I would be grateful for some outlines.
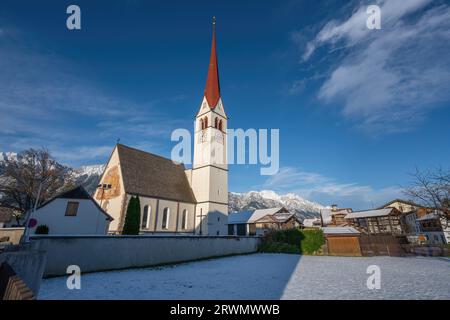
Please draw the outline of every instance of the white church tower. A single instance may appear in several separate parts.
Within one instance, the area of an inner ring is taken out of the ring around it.
[[[212,46],[204,97],[195,121],[194,130],[195,134],[194,147],[194,159],[192,168],[191,185],[197,201],[195,217],[195,233],[201,235],[227,235],[228,199],[228,174],[226,137],[227,125],[227,117],[225,113],[220,93],[216,48],[215,29],[215,18],[213,18]]]

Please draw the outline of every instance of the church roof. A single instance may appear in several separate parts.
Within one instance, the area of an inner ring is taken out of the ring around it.
[[[170,200],[189,203],[196,203],[196,200],[185,173],[185,168],[183,164],[175,164],[172,160],[143,151],[120,144],[117,146],[124,187],[126,193],[130,194],[150,197]]]
[[[208,69],[207,82],[206,80],[205,95],[206,99],[211,109],[215,108],[219,100],[220,96],[220,90],[218,69],[217,56],[216,51],[215,28],[215,18],[213,18],[213,24],[212,45],[211,50],[210,61]]]

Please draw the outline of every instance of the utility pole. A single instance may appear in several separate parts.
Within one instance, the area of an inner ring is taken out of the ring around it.
[[[28,243],[29,241],[29,221],[31,216],[31,212],[29,212],[28,211],[27,216],[25,223],[24,236],[22,239],[22,243]],[[32,212],[34,213],[36,212],[40,197],[43,183],[43,181],[41,178],[39,181],[39,185],[36,199],[35,200],[33,210]]]

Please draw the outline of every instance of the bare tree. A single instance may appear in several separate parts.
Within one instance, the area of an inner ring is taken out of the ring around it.
[[[21,221],[25,213],[32,209],[36,201],[38,206],[46,201],[65,188],[71,186],[72,182],[70,170],[54,160],[46,149],[30,149],[22,152],[14,159],[7,159],[3,166],[3,173],[0,179],[0,205],[12,208],[16,214],[15,218],[18,225],[22,224],[26,221]],[[41,188],[39,199],[36,200],[40,184]]]
[[[441,167],[432,170],[420,171],[417,167],[415,172],[411,174],[413,178],[412,184],[403,190],[404,194],[429,207],[437,209],[439,214],[448,221],[449,220],[450,204],[450,171],[446,170]]]

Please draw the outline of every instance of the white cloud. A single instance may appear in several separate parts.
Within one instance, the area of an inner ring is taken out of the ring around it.
[[[414,123],[420,122],[429,111],[437,105],[450,99],[450,92],[448,86],[450,79],[450,7],[446,5],[430,7],[431,0],[413,0],[407,1],[385,0],[377,2],[381,8],[381,22],[382,30],[369,30],[366,26],[367,15],[364,6],[357,7],[349,19],[342,21],[332,20],[324,26],[314,39],[307,44],[303,56],[305,62],[310,59],[318,47],[326,45],[343,47],[344,57],[336,61],[331,72],[319,90],[318,97],[323,101],[330,104],[342,103],[343,107],[342,112],[345,117],[354,121],[362,128],[372,133],[402,131],[408,131]]]
[[[316,201],[325,205],[333,203],[337,203],[342,206],[349,206],[355,209],[365,209],[380,205],[388,201],[402,196],[400,187],[390,186],[376,189],[369,185],[362,185],[354,182],[346,183],[342,183],[333,178],[317,173],[305,171],[292,167],[282,167],[277,174],[268,178],[262,187],[280,192],[292,192],[311,200]]]

